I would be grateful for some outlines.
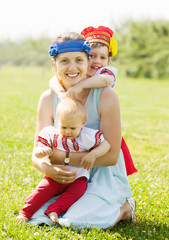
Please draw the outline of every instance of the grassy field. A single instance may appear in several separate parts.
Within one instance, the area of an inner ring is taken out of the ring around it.
[[[129,177],[134,197],[137,201],[136,220],[134,223],[120,222],[114,229],[110,230],[91,229],[75,230],[63,228],[40,227],[27,225],[19,225],[14,221],[17,215],[24,202],[25,198],[31,193],[42,177],[42,175],[32,166],[31,157],[36,119],[36,112],[39,96],[44,90],[48,88],[48,79],[53,75],[51,70],[36,68],[11,68],[0,68],[0,207],[0,239],[26,239],[91,239],[131,239],[135,240],[148,239],[169,239],[169,209],[168,205],[169,193],[169,81],[165,80],[161,81],[154,80],[136,79],[126,78],[123,76],[119,76],[115,89],[118,92],[121,106],[121,113],[123,121],[123,135],[127,142],[130,149],[136,166],[139,172]]]

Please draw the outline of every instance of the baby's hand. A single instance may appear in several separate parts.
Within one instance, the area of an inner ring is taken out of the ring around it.
[[[93,168],[93,165],[96,159],[95,154],[91,152],[88,153],[82,157],[80,164],[80,165],[84,167],[85,169],[90,170]]]
[[[42,147],[38,147],[33,151],[35,152],[35,156],[38,158],[42,158],[46,156],[51,156],[53,153],[52,149],[49,147],[46,146]]]
[[[66,96],[72,98],[77,98],[77,94],[81,92],[83,89],[80,84],[79,82],[78,84],[77,84],[70,88],[69,89],[66,93]]]

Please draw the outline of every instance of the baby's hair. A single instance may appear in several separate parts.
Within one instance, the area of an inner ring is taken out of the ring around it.
[[[64,114],[64,118],[71,118],[75,117],[80,116],[82,120],[82,122],[85,122],[86,120],[86,109],[84,105],[79,101],[68,97],[66,97],[61,99],[57,107],[56,114],[57,119],[59,119],[60,114],[61,115],[63,116]]]

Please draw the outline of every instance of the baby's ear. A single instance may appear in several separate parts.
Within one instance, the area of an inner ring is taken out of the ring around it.
[[[83,128],[87,120],[85,120],[82,125]]]

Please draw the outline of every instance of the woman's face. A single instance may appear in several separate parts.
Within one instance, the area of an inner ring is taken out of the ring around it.
[[[88,68],[87,73],[87,75],[91,77],[95,75],[95,74],[99,68],[103,67],[108,66],[109,62],[109,51],[107,46],[99,46],[101,47],[96,47],[91,49],[89,60]]]
[[[64,85],[65,88],[67,89],[73,86],[77,83],[82,80],[86,77],[88,62],[87,55],[83,52],[65,52],[67,53],[62,53],[57,56],[55,62],[56,71],[57,75],[62,81]]]

